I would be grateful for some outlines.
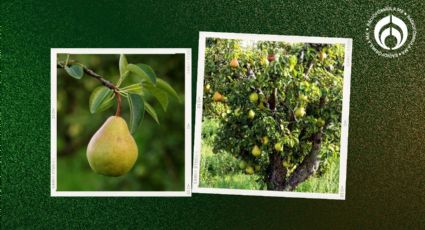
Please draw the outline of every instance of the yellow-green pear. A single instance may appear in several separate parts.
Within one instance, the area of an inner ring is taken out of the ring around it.
[[[246,173],[250,175],[254,174],[254,168],[251,166],[247,166],[245,170]]]
[[[256,104],[259,98],[258,94],[255,92],[253,94],[252,92],[249,96],[249,100],[253,103]]]
[[[87,150],[87,155],[88,161],[92,169],[97,173],[108,176],[120,176],[125,174],[132,168],[138,157],[138,150],[137,145],[130,132],[124,119],[118,116],[110,116],[98,131],[94,135],[89,142]]]
[[[316,122],[316,125],[319,127],[323,127],[325,125],[325,121],[321,118],[318,118]]]
[[[255,112],[253,110],[249,110],[248,114],[248,118],[252,120],[252,118],[253,120],[255,116]]]
[[[296,118],[298,119],[304,116],[306,113],[305,109],[302,107],[298,107],[300,108],[297,108],[294,112]]]
[[[239,164],[240,169],[244,169],[248,166],[247,165],[246,161],[242,160]]]
[[[261,156],[261,150],[256,144],[252,149],[252,150],[251,152],[254,157],[258,157]]]
[[[282,152],[283,150],[283,146],[281,142],[279,142],[275,144],[274,147],[277,153],[278,152]]]

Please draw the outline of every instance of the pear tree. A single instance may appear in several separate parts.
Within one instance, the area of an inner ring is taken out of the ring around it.
[[[242,173],[259,176],[261,185],[269,190],[292,191],[301,183],[313,175],[326,171],[330,157],[339,157],[340,130],[341,124],[344,48],[340,45],[275,42],[259,42],[251,48],[240,48],[238,40],[220,39],[211,39],[207,45],[206,54],[205,82],[212,89],[226,96],[227,101],[221,103],[228,116],[222,117],[210,112],[217,110],[216,105],[205,100],[204,108],[207,112],[206,116],[218,119],[220,124],[213,142],[213,151],[218,154],[225,152],[230,153],[240,162],[239,167]],[[234,65],[234,56],[237,56],[238,66]],[[221,52],[233,54],[227,56]]]

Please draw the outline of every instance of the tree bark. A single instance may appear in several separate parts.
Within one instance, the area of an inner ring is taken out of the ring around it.
[[[313,140],[313,144],[312,149],[308,155],[304,159],[302,162],[289,177],[285,182],[283,186],[283,190],[287,191],[291,191],[295,189],[297,185],[303,182],[317,171],[319,164],[319,160],[318,156],[320,152],[321,146],[322,136],[322,132],[317,132],[319,133],[314,134],[312,138]]]
[[[287,172],[287,169],[283,167],[282,162],[283,158],[279,153],[275,152],[273,152],[273,153],[270,157],[270,163],[267,170],[266,180],[267,182],[267,189],[270,190],[283,191],[284,189],[285,180]]]

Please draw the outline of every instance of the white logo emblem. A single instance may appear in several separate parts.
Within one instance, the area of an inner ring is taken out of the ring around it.
[[[413,19],[402,10],[398,8],[388,7],[377,11],[369,20],[366,31],[366,38],[374,51],[381,56],[393,58],[405,54],[411,47],[416,37],[416,28]],[[393,42],[387,42],[388,38],[392,38]]]
[[[380,20],[375,26],[374,31],[374,35],[375,39],[378,44],[378,45],[387,50],[391,50],[389,49],[395,50],[400,48],[406,42],[407,38],[408,30],[406,25],[402,20],[395,16],[391,15],[389,15]],[[397,41],[396,45],[392,48],[388,47],[385,43],[385,39],[391,35],[395,37]],[[390,24],[392,24],[396,25],[401,29],[399,30],[397,29]],[[390,25],[391,26],[387,28],[383,30],[382,30],[386,25]]]

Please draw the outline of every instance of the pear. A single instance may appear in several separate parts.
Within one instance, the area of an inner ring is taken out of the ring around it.
[[[298,119],[304,116],[306,113],[305,109],[302,107],[298,108],[294,111],[294,113],[296,118]]]
[[[251,166],[247,166],[245,170],[245,172],[249,175],[255,174],[254,173],[254,168]]]
[[[108,176],[120,176],[125,174],[132,168],[138,157],[138,150],[137,145],[130,132],[124,119],[118,116],[111,116],[106,121],[90,140],[87,150],[87,155],[88,161],[92,169],[97,173]]]
[[[323,127],[325,125],[325,121],[321,118],[318,118],[316,122],[316,125],[319,127]]]
[[[274,150],[275,148],[276,152],[282,152],[283,150],[283,144],[280,142],[276,143],[274,146]]]
[[[320,61],[325,61],[323,60],[327,58],[327,54],[323,51],[322,50],[319,54],[319,57]]]
[[[249,100],[253,103],[256,104],[259,98],[258,94],[255,92],[253,94],[252,92],[249,96]]]
[[[233,58],[230,63],[230,65],[232,68],[236,68],[239,67],[239,63],[237,58]]]
[[[239,164],[240,169],[244,169],[248,166],[247,165],[246,161],[242,160]]]
[[[256,144],[252,149],[252,150],[251,152],[254,157],[258,157],[261,156],[261,150]]]
[[[221,94],[217,91],[216,91],[213,96],[213,98],[212,96],[213,101],[218,102],[222,102],[224,99],[223,95]]]
[[[255,112],[253,110],[249,110],[248,114],[248,118],[252,120],[252,118],[253,120],[255,116]]]

